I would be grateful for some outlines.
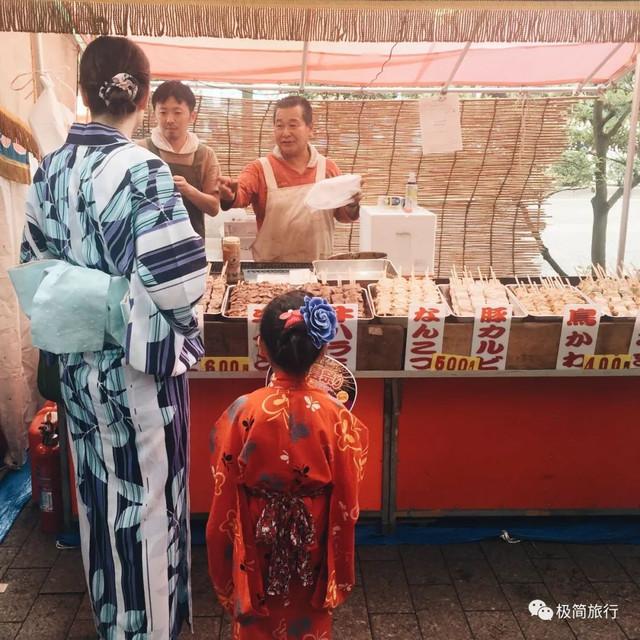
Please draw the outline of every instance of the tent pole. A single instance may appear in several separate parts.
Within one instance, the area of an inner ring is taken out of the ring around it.
[[[633,175],[633,169],[636,152],[637,135],[638,112],[640,100],[640,52],[637,52],[634,79],[634,85],[629,132],[625,176],[624,181],[622,206],[617,261],[618,269],[622,268],[625,256],[627,233],[629,209]]]
[[[609,53],[591,73],[590,75],[577,85],[573,93],[574,96],[578,94],[580,91],[595,75],[609,60],[622,46],[627,43],[621,42]]]
[[[455,76],[466,55],[469,50],[471,45],[471,41],[468,41],[460,53],[452,71],[441,91],[443,95],[448,91],[449,87]]]
[[[302,92],[305,90],[307,70],[307,61],[309,45],[309,41],[305,40],[303,44],[302,58],[301,67],[301,73],[299,91]]]
[[[41,75],[44,69],[42,45],[42,35],[39,33],[31,33],[30,38],[32,65],[34,96],[34,102],[37,100],[41,93],[42,87]]]

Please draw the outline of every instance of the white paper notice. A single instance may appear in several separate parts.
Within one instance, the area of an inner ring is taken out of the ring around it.
[[[459,97],[453,93],[435,98],[424,98],[419,101],[419,109],[422,147],[424,155],[431,154],[452,153],[463,149],[462,138]]]

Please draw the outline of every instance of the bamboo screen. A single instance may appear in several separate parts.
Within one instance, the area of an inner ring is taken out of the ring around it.
[[[422,156],[417,102],[413,100],[331,100],[314,102],[315,143],[320,152],[332,158],[343,171],[365,175],[365,203],[375,203],[377,195],[403,195],[409,171],[417,172],[420,204],[438,215],[435,268],[436,275],[448,275],[452,265],[487,268],[491,265],[498,275],[520,275],[537,273],[540,262],[539,232],[544,228],[544,215],[539,205],[554,189],[548,168],[559,159],[566,145],[566,119],[574,100],[569,98],[495,99],[461,100],[463,150],[452,154]],[[200,139],[215,148],[223,174],[236,176],[246,163],[268,152],[272,146],[272,101],[203,98],[199,102],[195,131]],[[358,223],[351,225],[337,225],[334,251],[359,250]]]
[[[381,0],[190,0],[1,0],[0,5],[0,31],[56,32],[94,34],[200,36],[231,38],[379,42],[409,41],[422,42],[636,42],[640,39],[640,11],[638,0],[579,1],[575,0]]]

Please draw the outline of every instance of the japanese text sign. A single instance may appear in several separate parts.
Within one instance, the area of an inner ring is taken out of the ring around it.
[[[631,368],[640,368],[640,312],[636,318],[632,336],[629,349],[629,353],[631,356]]]
[[[409,306],[408,317],[407,335],[405,348],[404,367],[405,371],[424,371],[430,369],[433,354],[442,352],[445,318],[448,312],[446,304],[419,304],[413,303]]]
[[[473,333],[471,352],[470,356],[478,356],[481,360],[478,370],[502,370],[506,369],[506,363],[512,314],[511,304],[499,307],[486,307],[476,310]]]
[[[585,355],[583,359],[583,368],[586,370],[616,370],[629,369],[631,364],[631,355],[627,354],[602,354],[598,355]]]
[[[585,355],[594,355],[600,320],[600,310],[595,306],[584,304],[570,304],[565,306],[563,316],[563,322],[556,365],[556,369],[566,370],[583,368]]]
[[[199,364],[199,368],[201,371],[212,372],[234,372],[249,371],[249,358],[244,356],[224,356],[208,357],[202,358]]]
[[[258,340],[261,318],[265,305],[249,304],[247,311],[247,336],[248,344],[249,370],[265,372],[269,369],[269,363],[267,359],[260,355],[258,347]]]
[[[336,336],[327,346],[327,355],[331,356],[346,366],[352,372],[356,370],[357,343],[358,325],[358,304],[344,304],[342,305],[333,305],[337,315],[338,323]]]

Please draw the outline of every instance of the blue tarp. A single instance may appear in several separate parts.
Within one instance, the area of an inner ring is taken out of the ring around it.
[[[9,471],[0,484],[0,542],[2,542],[25,504],[31,497],[31,477],[30,466],[28,463],[18,470]]]
[[[640,517],[548,517],[539,517],[504,518],[496,517],[454,518],[439,519],[427,524],[402,523],[397,526],[393,534],[383,535],[376,524],[364,524],[357,527],[356,532],[357,543],[363,545],[416,544],[441,544],[477,542],[482,540],[501,537],[506,532],[505,536],[513,540],[524,540],[567,543],[596,544],[600,543],[615,544],[640,544]]]
[[[567,543],[595,544],[599,543],[618,544],[640,544],[640,517],[601,517],[540,517],[502,518],[496,517],[450,518],[437,519],[427,524],[399,523],[394,533],[385,535],[377,524],[359,524],[356,528],[356,541],[357,545],[438,544],[466,543],[501,537],[505,531],[511,539]],[[194,544],[204,544],[204,522],[193,522],[192,532]]]
[[[510,540],[522,540],[567,543],[596,544],[640,544],[640,517],[547,517],[502,518],[498,517],[446,518],[435,520],[427,524],[400,523],[393,534],[382,534],[378,524],[359,524],[356,528],[356,541],[357,545],[440,544],[467,543],[500,538],[505,531]],[[195,545],[205,545],[205,523],[199,520],[192,523],[192,540]],[[77,546],[79,542],[78,534],[74,532],[59,536],[58,541],[64,546]]]

